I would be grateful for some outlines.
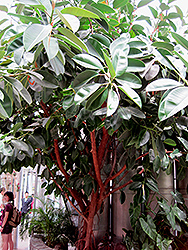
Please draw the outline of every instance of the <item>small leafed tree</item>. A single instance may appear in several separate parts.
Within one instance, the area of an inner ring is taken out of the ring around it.
[[[0,156],[1,172],[15,170],[19,171],[22,166],[46,166],[41,175],[47,180],[43,185],[46,189],[46,194],[52,193],[63,194],[82,218],[82,224],[79,231],[79,238],[76,245],[79,250],[95,249],[93,226],[94,217],[103,207],[105,199],[115,192],[121,190],[121,203],[125,200],[125,188],[131,183],[130,189],[138,191],[132,207],[135,223],[143,213],[138,209],[143,201],[143,190],[146,195],[144,201],[147,205],[150,190],[159,193],[156,179],[160,171],[171,173],[172,160],[176,159],[178,163],[178,172],[181,179],[185,171],[188,147],[187,134],[187,82],[186,78],[187,64],[186,58],[188,46],[186,39],[176,33],[177,29],[176,24],[172,19],[179,19],[184,26],[183,12],[169,0],[169,6],[162,2],[157,10],[150,6],[151,16],[137,16],[135,10],[153,2],[142,0],[136,5],[133,1],[123,1],[115,0],[111,3],[98,1],[80,1],[20,0],[9,10],[4,6],[0,6],[0,10],[8,12],[16,24],[6,25],[7,19],[1,20],[0,25],[5,25],[0,32],[1,41],[0,56],[0,115],[1,119]],[[126,183],[125,177],[132,168],[137,174]],[[140,24],[141,19],[148,23],[148,30],[153,29],[149,34]],[[163,238],[157,238],[158,247],[162,246]],[[172,12],[174,7],[177,12]]]

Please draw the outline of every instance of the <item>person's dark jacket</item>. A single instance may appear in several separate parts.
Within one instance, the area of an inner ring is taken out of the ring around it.
[[[32,201],[34,199],[32,197],[28,197],[26,201],[25,202],[25,198],[22,199],[22,204],[21,213],[24,214],[25,214],[30,210]]]

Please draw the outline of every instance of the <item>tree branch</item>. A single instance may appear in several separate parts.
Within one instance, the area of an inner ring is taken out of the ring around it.
[[[95,135],[95,131],[94,129],[91,133],[90,131],[91,143],[91,149],[92,147],[91,151],[93,159],[94,166],[96,177],[96,179],[101,189],[103,186],[103,184],[101,178],[100,172],[100,168],[98,163],[98,159],[96,145]]]
[[[62,163],[59,152],[58,140],[56,139],[54,139],[54,145],[56,158],[58,166],[58,167],[60,170],[64,175],[67,183],[69,182],[69,176],[65,170],[62,164]]]

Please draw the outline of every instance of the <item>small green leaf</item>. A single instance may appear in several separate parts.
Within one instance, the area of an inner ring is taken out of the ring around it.
[[[116,8],[124,7],[126,5],[128,5],[126,4],[130,1],[128,0],[114,0],[113,3],[113,8],[118,9]]]
[[[0,5],[0,11],[8,12],[8,8],[4,5]]]
[[[168,138],[166,139],[165,139],[164,143],[169,145],[172,146],[176,146],[176,142],[173,140],[169,138]]]
[[[137,8],[138,7],[139,8],[146,5],[154,0],[141,0],[138,4]]]
[[[152,13],[155,19],[156,17],[157,19],[158,14],[157,10],[154,8],[150,6],[148,6]]]
[[[183,46],[184,48],[188,50],[188,41],[183,37],[176,33],[172,32],[171,33],[172,37],[176,40],[176,42]]]
[[[90,11],[77,7],[67,7],[62,10],[61,11],[62,14],[69,14],[82,17],[94,18],[98,19],[99,17],[98,15]]]

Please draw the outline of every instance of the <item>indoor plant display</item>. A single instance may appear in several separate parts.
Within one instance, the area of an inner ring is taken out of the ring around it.
[[[27,217],[22,224],[20,230],[20,234],[22,239],[27,231],[28,231],[30,235],[41,237],[45,244],[53,249],[57,244],[60,248],[58,249],[68,249],[68,242],[74,243],[76,239],[77,233],[77,229],[72,220],[71,219],[71,215],[69,211],[61,208],[54,208],[54,202],[49,199],[46,201],[41,201],[43,206],[31,210],[32,215]]]

